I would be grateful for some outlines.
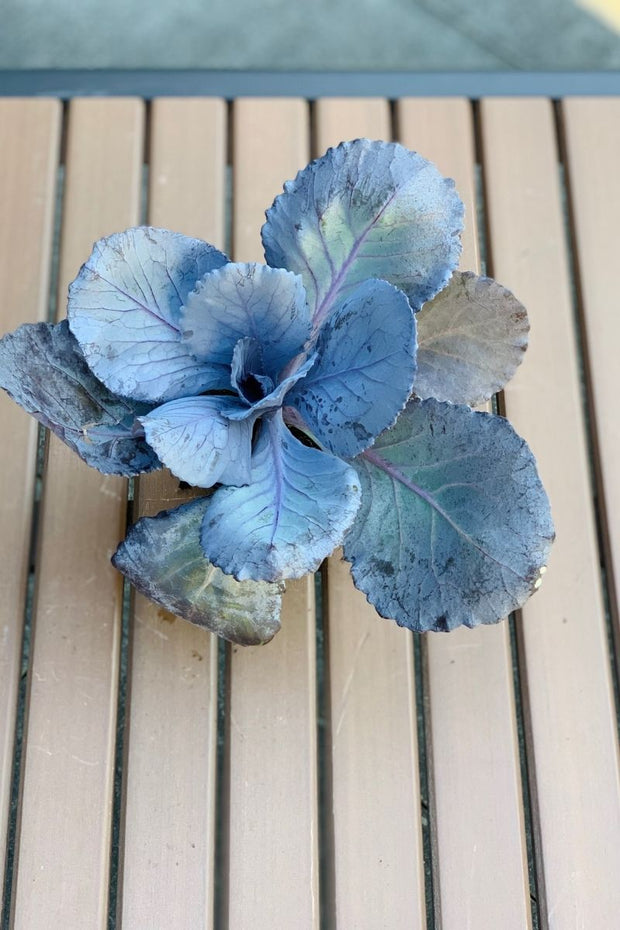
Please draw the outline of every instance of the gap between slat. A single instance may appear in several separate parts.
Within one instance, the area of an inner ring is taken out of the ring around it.
[[[229,713],[230,701],[230,648],[228,643],[221,639],[218,642],[218,687],[217,732],[215,835],[214,916],[214,930],[224,930],[228,925],[228,905],[229,891],[228,872],[229,850],[227,825],[229,816],[230,794],[230,757],[226,721]]]
[[[329,749],[329,721],[331,717],[331,711],[328,681],[328,622],[329,612],[327,603],[328,593],[325,562],[315,576],[316,656],[317,736],[319,865],[320,930],[335,930],[335,922],[334,853],[333,820],[332,799],[333,795],[331,761]]]
[[[330,745],[330,731],[331,709],[329,682],[329,591],[327,581],[327,563],[325,560],[315,576],[316,659],[316,697],[317,705],[316,716],[317,724],[316,743],[317,747],[318,793],[317,805],[318,811],[319,889],[320,930],[336,930],[336,911],[334,857],[333,784]],[[315,101],[310,101],[309,106],[309,128],[310,156],[313,160],[321,154],[317,148],[317,110]]]
[[[222,930],[228,926],[229,876],[230,847],[228,826],[230,818],[231,790],[231,770],[229,733],[227,722],[230,712],[231,690],[231,644],[221,639],[218,644],[218,695],[217,720],[216,799],[214,903],[214,930]],[[233,190],[234,178],[233,158],[234,148],[234,122],[232,101],[228,101],[226,107],[226,148],[224,226],[224,252],[229,258],[232,253],[234,233]]]
[[[132,611],[133,594],[129,582],[125,580],[123,586],[123,605],[122,609],[117,706],[116,737],[114,767],[113,801],[109,877],[108,916],[108,930],[116,930],[118,923],[119,906],[122,899],[123,849],[124,823],[124,774],[128,696],[130,687],[128,669],[130,645],[130,618]],[[128,501],[128,526],[131,520],[132,501]]]
[[[427,930],[441,930],[441,899],[439,891],[440,872],[438,867],[436,824],[432,814],[435,809],[432,774],[429,761],[432,756],[430,717],[430,698],[428,682],[428,656],[425,642],[422,635],[413,633],[414,672],[418,754],[418,766],[421,812],[422,838],[424,865],[424,884]]]
[[[24,733],[26,728],[33,613],[36,584],[36,557],[38,526],[38,516],[46,439],[46,433],[43,427],[39,427],[37,449],[37,472],[35,476],[35,495],[30,532],[30,563],[24,602],[23,627],[20,666],[20,677],[16,713],[9,817],[7,833],[7,843],[0,924],[0,930],[9,930],[12,916],[14,881],[18,865],[18,849],[19,823],[21,808],[23,744]]]

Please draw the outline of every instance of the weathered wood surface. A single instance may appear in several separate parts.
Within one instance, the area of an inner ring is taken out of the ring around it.
[[[138,594],[133,603],[126,720],[122,873],[118,906],[120,925],[126,928],[186,926],[206,930],[213,926],[214,890],[218,652],[217,639],[206,631],[183,622]],[[150,224],[204,239],[223,249],[225,230],[227,118],[224,100],[157,100],[152,107],[147,215]],[[138,479],[133,519],[175,506],[190,496],[179,488],[179,481],[165,471]]]
[[[332,784],[333,842],[333,919],[335,925],[370,930],[379,926],[419,928],[426,927],[418,761],[412,636],[409,632],[383,622],[352,583],[349,567],[338,555],[328,559],[326,595],[327,643],[330,720],[328,730]],[[329,99],[317,103],[315,157],[342,140],[363,136],[389,140],[392,130],[388,101]]]
[[[330,558],[322,582],[325,660],[317,693],[315,587],[311,578],[288,585],[281,632],[267,648],[227,648],[225,668],[215,639],[135,597],[130,618],[119,804],[113,805],[123,584],[107,562],[125,527],[126,483],[93,473],[56,442],[50,441],[36,539],[34,620],[25,705],[18,700],[36,455],[36,427],[5,398],[0,398],[0,426],[11,439],[1,449],[0,784],[0,856],[9,893],[1,917],[9,929],[78,928],[229,930],[290,926],[306,930],[374,930],[381,926],[419,930],[528,930],[534,913],[542,930],[610,930],[620,912],[620,803],[618,793],[618,739],[601,563],[618,590],[620,448],[612,376],[618,334],[613,278],[620,120],[619,101],[571,100],[559,104],[557,124],[549,100],[488,100],[475,109],[467,100],[352,100],[156,100],[147,119],[143,100],[76,100],[67,111],[58,311],[63,316],[66,288],[96,238],[143,220],[207,239],[242,260],[259,260],[262,216],[284,181],[330,144],[360,135],[397,139],[428,156],[456,180],[468,212],[462,267],[479,268],[475,162],[480,161],[489,271],[518,294],[530,311],[533,338],[524,364],[504,395],[507,414],[535,451],[551,498],[559,537],[541,590],[517,619],[516,655],[506,626],[427,637],[422,643],[422,681],[415,680],[413,637],[378,617],[350,583],[345,562]],[[0,266],[3,330],[46,316],[62,112],[57,101],[0,101]],[[137,482],[133,518],[187,499],[175,479],[162,474]],[[17,709],[25,718],[21,769],[12,764]],[[572,227],[567,237],[558,159],[563,157]],[[590,475],[583,398],[590,419],[595,468]],[[420,757],[428,770],[429,807],[420,785]],[[580,384],[581,327],[586,360],[587,390]],[[10,811],[11,784],[19,784],[19,817]],[[602,554],[597,543],[592,479],[601,523]],[[576,308],[571,290],[571,240],[575,250]],[[112,848],[113,816],[119,817],[119,849]],[[527,771],[531,805],[525,805],[521,771]],[[517,714],[522,715],[526,742],[519,748]],[[612,618],[618,617],[613,584],[608,585]]]
[[[506,624],[472,630],[461,629],[448,636],[430,635],[425,642],[427,661],[430,742],[429,755],[431,765],[436,872],[436,896],[443,930],[459,930],[468,923],[477,930],[524,930],[530,926],[531,918],[509,630]],[[466,224],[460,268],[480,272],[473,112],[468,100],[438,100],[406,99],[397,104],[399,140],[433,160],[444,174],[453,178],[465,205]],[[493,894],[486,893],[493,873]]]
[[[0,316],[2,331],[13,329],[22,323],[47,319],[53,224],[62,107],[57,101],[1,100],[0,105],[0,198],[3,220],[0,224],[0,281],[2,285]],[[17,698],[21,669],[22,634],[30,556],[30,530],[33,506],[37,435],[37,424],[25,415],[3,394],[0,398],[0,430],[11,442],[3,442],[0,451],[0,486],[4,490],[0,499],[0,560],[2,567],[0,586],[0,868],[4,871],[12,777]]]
[[[14,927],[18,930],[35,930],[51,926],[86,926],[102,930],[106,927],[111,833],[122,583],[108,561],[126,522],[126,482],[90,469],[53,437],[49,439],[40,522],[31,661],[22,775],[23,781],[15,890]],[[64,316],[67,287],[89,253],[95,239],[137,222],[139,215],[145,105],[139,100],[118,100],[75,100],[69,108],[66,176],[58,290],[58,316]]]
[[[591,392],[590,415],[594,436],[600,516],[608,558],[609,579],[617,597],[612,601],[617,637],[620,633],[617,598],[620,592],[620,421],[616,401],[617,354],[620,343],[620,318],[612,308],[616,306],[616,280],[617,216],[620,209],[620,180],[617,169],[620,146],[620,100],[572,99],[564,102],[561,109],[567,158],[567,177],[576,249],[576,264],[589,388]]]
[[[298,926],[314,930],[319,924],[318,863],[318,817],[316,735],[315,608],[313,578],[309,577],[288,584],[283,600],[282,629],[268,647],[230,648],[227,730],[228,738],[227,830],[227,926],[232,930],[261,926]],[[266,210],[287,180],[309,161],[309,108],[305,100],[246,100],[233,104],[233,257],[240,261],[261,261],[263,256],[259,235]]]
[[[617,732],[580,390],[575,321],[571,296],[552,104],[546,100],[483,101],[481,115],[484,164],[493,274],[516,292],[528,308],[532,329],[529,357],[506,390],[506,410],[517,430],[528,437],[551,497],[557,536],[547,575],[539,593],[525,606],[519,628],[527,702],[530,760],[538,845],[539,884],[544,913],[550,927],[612,927],[620,914],[620,807]]]

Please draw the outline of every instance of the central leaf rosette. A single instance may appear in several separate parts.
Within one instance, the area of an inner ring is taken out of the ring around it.
[[[301,277],[289,271],[251,263],[221,263],[213,253],[210,258],[219,265],[203,274],[189,293],[156,305],[122,291],[113,310],[109,298],[103,310],[83,299],[91,294],[93,277],[114,282],[117,293],[123,276],[116,266],[113,277],[105,267],[116,260],[134,271],[153,259],[154,236],[165,250],[170,246],[166,232],[134,230],[100,242],[88,275],[82,274],[71,288],[68,323],[93,371],[110,390],[155,405],[139,417],[148,443],[178,478],[202,489],[220,485],[204,510],[200,543],[208,561],[239,580],[276,581],[301,576],[315,569],[342,541],[358,510],[362,494],[356,470],[346,462],[368,448],[380,433],[393,424],[411,392],[416,366],[416,323],[405,294],[384,280],[371,279],[354,288],[317,329]]]

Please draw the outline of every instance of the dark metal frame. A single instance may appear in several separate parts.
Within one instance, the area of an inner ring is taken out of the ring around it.
[[[462,96],[476,99],[485,96],[542,96],[556,98],[574,95],[620,95],[620,72],[364,72],[325,72],[185,70],[0,70],[0,96],[51,96],[67,100],[75,96],[137,96],[147,99],[163,96],[215,96],[231,99],[241,96],[301,96],[309,99],[333,96],[376,96],[392,98],[407,96]]]

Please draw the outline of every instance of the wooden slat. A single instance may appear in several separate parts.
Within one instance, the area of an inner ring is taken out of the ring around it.
[[[352,583],[349,565],[337,555],[328,561],[327,579],[328,641],[332,786],[335,927],[374,930],[379,926],[425,928],[424,879],[418,770],[412,634],[381,618]],[[343,140],[364,136],[379,139],[390,139],[391,129],[388,102],[380,99],[324,99],[316,103],[316,156]]]
[[[531,316],[532,334],[528,357],[506,392],[506,410],[516,429],[527,438],[538,458],[542,478],[549,491],[558,536],[541,591],[525,606],[520,627],[525,665],[533,781],[538,819],[540,864],[542,868],[543,914],[550,928],[603,928],[615,926],[620,912],[620,843],[620,815],[616,729],[587,463],[563,223],[552,107],[548,100],[484,100],[481,111],[487,202],[494,275],[521,297]]]
[[[0,202],[2,206],[2,223],[0,227],[0,279],[2,294],[0,309],[0,332],[4,334],[25,322],[33,322],[46,319],[61,114],[59,102],[51,100],[1,99],[0,104]],[[25,593],[28,565],[37,435],[37,424],[3,393],[0,399],[0,435],[11,438],[0,447],[0,486],[3,490],[0,502],[0,563],[3,567],[0,582],[0,875],[4,874],[7,830],[10,796],[17,693],[19,681]]]
[[[228,910],[230,930],[251,927],[319,927],[318,882],[314,588],[312,576],[297,581],[288,583],[283,606],[282,629],[270,644],[262,647],[233,647],[230,664],[229,750],[230,774]],[[262,260],[259,232],[265,212],[284,182],[308,161],[309,152],[308,130],[309,118],[306,102],[294,99],[262,100],[238,100],[233,109],[234,150],[233,154],[234,258],[241,261]]]
[[[131,645],[123,836],[122,930],[142,930],[143,926],[188,927],[205,930],[213,926],[215,811],[215,775],[217,728],[217,641],[211,634],[175,617],[139,595],[135,596]],[[152,106],[148,222],[204,239],[223,249],[226,157],[226,104],[220,100],[178,100],[169,98],[155,101]],[[179,488],[179,482],[166,470],[138,480],[134,518],[176,506],[190,496]]]
[[[457,191],[465,206],[464,230],[462,236],[462,250],[459,267],[464,270],[480,271],[479,233],[477,220],[475,162],[473,117],[470,101],[463,98],[403,98],[396,103],[396,116],[399,142],[434,162],[445,176],[454,179]],[[442,640],[450,637],[434,637]]]
[[[531,923],[509,632],[507,623],[495,626],[426,636],[433,807],[436,865],[436,893],[443,930],[461,930],[465,925],[481,930],[525,930]],[[466,208],[461,269],[480,271],[477,236],[474,143],[471,104],[466,100],[452,99],[436,100],[413,99],[400,101],[397,108],[400,141],[434,161],[444,174],[454,178]],[[494,877],[489,894],[489,875]]]
[[[595,423],[599,456],[598,463],[605,493],[600,496],[606,506],[604,520],[611,549],[611,563],[616,598],[620,596],[620,420],[615,400],[617,393],[617,356],[620,343],[620,320],[616,308],[617,217],[620,210],[620,179],[617,172],[620,155],[620,99],[574,99],[565,100],[562,106],[569,172],[568,176],[574,220],[574,231],[577,247],[577,262],[581,285],[582,310],[586,327],[590,382],[595,409]],[[620,615],[620,605],[615,601],[616,620]]]
[[[124,529],[126,486],[122,479],[103,476],[85,465],[52,437],[46,469],[41,521],[37,595],[24,767],[23,793],[14,927],[18,930],[38,930],[49,926],[106,928],[122,581],[108,561]],[[135,223],[138,219],[143,135],[143,105],[136,100],[73,101],[70,108],[59,296],[60,315],[64,315],[67,285],[89,253],[94,239]]]

